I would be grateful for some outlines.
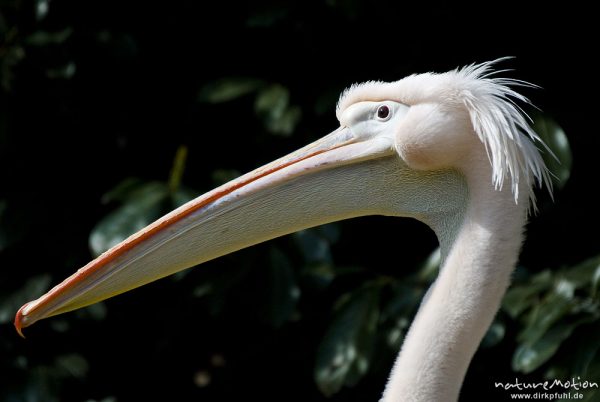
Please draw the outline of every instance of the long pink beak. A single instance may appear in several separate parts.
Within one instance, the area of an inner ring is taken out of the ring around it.
[[[171,212],[112,248],[80,269],[41,297],[22,306],[16,314],[14,324],[19,334],[23,337],[23,329],[42,319],[90,305],[187,268],[263,241],[309,227],[356,216],[375,214],[387,214],[386,182],[392,172],[397,171],[399,160],[390,141],[381,138],[357,139],[350,129],[341,127],[318,141],[209,192]]]

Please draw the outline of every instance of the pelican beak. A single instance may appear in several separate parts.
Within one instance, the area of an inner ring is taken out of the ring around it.
[[[398,169],[385,167],[383,160],[399,162],[391,139],[379,137],[357,138],[349,128],[341,127],[332,133],[301,149],[217,188],[176,209],[112,248],[79,270],[39,298],[26,304],[17,312],[14,324],[21,337],[23,329],[42,319],[87,306],[201,263],[255,244],[309,227],[357,216],[373,214],[385,214],[373,193],[385,187],[385,171]]]

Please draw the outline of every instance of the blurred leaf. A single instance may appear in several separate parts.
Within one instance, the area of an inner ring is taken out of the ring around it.
[[[226,183],[240,176],[241,174],[240,172],[234,169],[218,169],[213,171],[211,175],[212,180],[215,185],[221,185]]]
[[[271,84],[260,91],[257,96],[255,102],[255,110],[258,115],[272,119],[277,119],[284,113],[289,103],[289,90],[280,84]]]
[[[316,227],[315,230],[319,233],[325,238],[332,244],[336,243],[340,237],[340,226],[336,223],[329,223]]]
[[[278,328],[282,326],[291,316],[294,312],[300,296],[300,290],[296,282],[292,266],[286,255],[274,247],[270,249],[269,258],[270,263],[268,263],[267,272],[266,294],[268,299],[265,305],[266,315],[273,327]]]
[[[59,318],[51,320],[50,320],[49,324],[51,328],[55,331],[59,333],[66,333],[70,328],[70,322],[65,319]]]
[[[75,311],[78,317],[88,317],[92,319],[97,321],[104,320],[107,314],[107,310],[106,306],[104,302],[99,302],[81,309]]]
[[[521,284],[514,286],[507,294],[503,303],[503,308],[512,318],[521,320],[523,324],[517,338],[519,344],[513,356],[512,364],[513,370],[525,373],[530,373],[546,363],[551,362],[546,373],[546,378],[559,378],[584,374],[598,350],[597,341],[590,339],[589,334],[594,332],[593,328],[598,328],[600,315],[600,302],[595,300],[597,280],[600,275],[600,257],[594,257],[574,266],[563,268],[557,271],[545,270],[531,277],[524,276],[519,280]],[[556,353],[563,346],[568,353]],[[582,330],[576,332],[580,325]],[[581,326],[588,323],[592,325]]]
[[[487,331],[481,343],[481,347],[485,348],[489,348],[494,346],[501,342],[504,338],[506,331],[506,327],[504,323],[496,319]]]
[[[430,254],[420,268],[417,275],[417,280],[422,283],[431,283],[437,277],[441,263],[441,251],[439,247],[438,247]]]
[[[93,399],[88,400],[85,402],[118,402],[118,400],[116,397],[112,396],[108,396],[99,400]]]
[[[321,93],[315,101],[314,108],[315,114],[320,115],[329,115],[335,110],[336,104],[340,96],[340,94],[344,88],[337,87],[333,88],[329,87],[321,92]]]
[[[541,152],[547,167],[553,175],[553,182],[560,188],[564,187],[570,176],[572,161],[572,155],[568,139],[563,130],[553,119],[545,115],[538,115],[534,117],[533,129],[551,150],[558,159],[558,161],[548,152]]]
[[[530,307],[533,302],[537,301],[538,295],[541,292],[551,287],[553,279],[550,271],[546,270],[536,275],[527,283],[523,285],[515,286],[509,289],[503,300],[502,307],[514,320],[524,311]]]
[[[26,282],[20,289],[7,296],[0,298],[0,324],[11,322],[19,308],[25,303],[29,301],[37,298],[49,288],[51,281],[51,276],[48,274],[42,274],[30,278]]]
[[[213,103],[220,103],[230,101],[251,93],[257,90],[263,86],[264,82],[258,79],[243,77],[227,77],[208,84],[201,89],[198,95],[198,100],[202,102]]]
[[[113,246],[124,240],[129,236],[151,223],[165,213],[170,207],[165,204],[168,199],[169,192],[166,184],[158,182],[150,182],[136,187],[129,187],[130,192],[126,196],[126,200],[124,204],[104,217],[92,230],[90,235],[89,242],[90,247],[94,255],[99,255]]]
[[[574,371],[575,375],[573,377],[577,376],[581,378],[581,382],[586,381],[589,383],[594,383],[600,384],[600,359],[596,359],[591,362],[588,368],[585,372],[580,375],[578,371]],[[580,393],[583,393],[583,399],[579,400],[586,402],[598,402],[600,395],[600,388],[596,387],[590,387],[580,391]],[[545,377],[548,378],[557,378],[555,377]],[[595,342],[597,346],[599,342]],[[560,401],[568,401],[564,399]]]
[[[142,186],[144,182],[140,178],[131,177],[123,180],[112,189],[103,195],[101,200],[103,203],[107,203],[117,201],[124,202],[134,193],[136,189]]]
[[[423,297],[424,289],[411,283],[402,283],[394,282],[390,287],[393,293],[389,301],[383,306],[379,321],[385,323],[391,323],[385,330],[385,341],[389,349],[397,351],[401,343],[410,324],[410,321],[418,307]]]
[[[575,288],[579,288],[589,286],[591,295],[596,296],[600,282],[600,255],[585,261],[573,267],[564,270],[562,274],[563,279],[572,283]]]
[[[299,247],[303,256],[307,263],[332,263],[332,258],[328,239],[324,237],[315,229],[307,229],[296,232],[292,235],[296,243]]]
[[[187,157],[188,151],[186,146],[182,145],[178,147],[169,176],[168,184],[169,192],[172,194],[176,193],[180,186],[181,182],[185,169],[185,165]]]
[[[327,5],[338,10],[345,15],[348,20],[355,20],[360,14],[360,0],[326,0]]]
[[[58,356],[55,361],[55,365],[58,374],[68,375],[76,378],[81,379],[85,378],[89,369],[89,365],[85,358],[78,354],[73,353]]]
[[[232,293],[233,293],[248,280],[248,276],[251,275],[247,266],[239,265],[227,267],[219,267],[222,269],[213,269],[206,267],[203,269],[199,287],[194,287],[193,296],[199,298],[206,298],[209,312],[213,315],[221,315]]]
[[[576,350],[572,357],[573,357],[573,366],[571,371],[575,374],[582,376],[588,375],[593,362],[598,360],[600,348],[600,343],[595,338],[588,342],[578,342]],[[596,324],[589,327],[585,327],[589,334],[593,334],[600,335],[600,321],[597,321]],[[600,373],[599,371],[597,379],[600,380]]]
[[[337,277],[345,274],[344,267],[335,267],[333,263],[333,259],[330,248],[332,244],[339,240],[339,226],[335,224],[328,224],[317,227],[296,232],[292,236],[302,255],[305,262],[302,272],[305,280],[311,285],[319,289],[324,289]],[[352,272],[358,272],[357,269]]]
[[[514,371],[521,372],[526,374],[530,373],[548,361],[556,352],[563,342],[572,334],[576,327],[585,322],[589,321],[589,317],[570,324],[562,323],[546,332],[539,338],[531,342],[526,342],[519,345],[513,356],[512,367]]]
[[[246,25],[251,28],[266,28],[272,26],[281,21],[289,14],[289,9],[287,5],[283,4],[272,4],[271,6],[263,10],[254,13],[249,16],[246,22]]]
[[[72,78],[76,71],[76,66],[74,62],[69,62],[63,66],[56,68],[52,69],[48,69],[46,72],[47,77],[53,79],[68,79]]]
[[[533,307],[526,318],[526,325],[524,329],[520,331],[517,340],[522,343],[534,343],[544,335],[553,324],[572,310],[574,306],[573,295],[574,289],[570,283],[563,281],[559,281],[555,286],[552,292],[548,293],[541,302]]]
[[[70,26],[61,31],[55,32],[37,31],[25,38],[24,42],[26,45],[37,46],[46,46],[54,44],[60,44],[67,40],[72,34],[73,30]]]
[[[315,379],[320,390],[326,395],[330,396],[339,391],[344,384],[351,385],[357,382],[368,370],[374,343],[376,326],[378,319],[378,304],[380,288],[372,286],[365,286],[341,298],[336,309],[334,317],[318,349],[315,371]]]
[[[286,136],[290,135],[293,132],[301,117],[301,109],[296,106],[290,106],[289,103],[290,94],[288,89],[279,84],[271,84],[260,91],[257,96],[255,102],[255,110],[257,114],[262,120],[267,130],[271,133]]]
[[[324,289],[331,284],[331,283],[336,277],[336,273],[333,266],[328,263],[314,263],[310,264],[307,264],[303,267],[302,272],[304,286],[309,286],[320,290]]]
[[[291,106],[283,112],[279,117],[266,119],[265,123],[267,130],[274,134],[285,136],[289,136],[292,134],[300,120],[302,115],[301,109],[296,106]]]
[[[22,395],[19,399],[15,399],[15,401],[19,401],[23,400],[29,402],[55,402],[60,400],[57,396],[57,392],[56,388],[57,382],[56,368],[45,365],[38,365],[29,371],[29,373],[26,386],[24,387]]]
[[[180,187],[175,193],[171,194],[171,199],[173,208],[176,208],[194,199],[200,195],[197,191],[184,187]]]
[[[50,0],[36,0],[35,3],[35,11],[36,19],[39,21],[45,18],[49,10],[49,4]]]
[[[600,395],[600,390],[596,388],[589,388],[584,391],[583,397],[584,398],[579,401],[584,402],[598,402],[598,399]],[[599,377],[595,377],[596,379],[595,383],[600,383],[600,375]],[[569,401],[563,399],[559,402],[567,402]]]
[[[391,288],[393,295],[382,310],[381,316],[381,320],[386,320],[395,319],[401,316],[408,316],[412,315],[420,303],[423,295],[423,290],[417,287],[407,283],[396,283],[398,282],[392,284]]]
[[[98,255],[124,240],[132,234],[142,229],[169,211],[184,204],[197,196],[196,192],[181,186],[181,182],[185,167],[185,162],[187,155],[187,147],[181,145],[177,150],[170,173],[168,183],[156,182],[145,182],[136,178],[128,178],[124,180],[102,197],[104,203],[115,201],[121,202],[122,205],[110,213],[97,223],[90,234],[89,244],[93,254]]]

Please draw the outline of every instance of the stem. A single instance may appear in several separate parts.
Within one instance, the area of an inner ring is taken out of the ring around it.
[[[170,171],[168,183],[168,187],[171,194],[173,194],[179,189],[183,175],[184,173],[188,150],[187,146],[183,145],[180,145],[177,150],[174,159],[172,167]]]

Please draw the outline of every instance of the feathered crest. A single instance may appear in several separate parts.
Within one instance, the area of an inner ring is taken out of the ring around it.
[[[515,79],[493,76],[506,70],[495,71],[492,67],[497,63],[508,58],[501,58],[496,60],[479,64],[474,64],[444,73],[428,73],[412,75],[395,82],[386,82],[372,81],[354,85],[344,91],[339,99],[336,112],[339,118],[344,110],[352,104],[362,101],[373,101],[394,100],[410,105],[431,101],[458,103],[464,105],[468,111],[474,131],[484,145],[492,167],[492,181],[496,189],[501,190],[506,180],[510,180],[516,203],[519,197],[519,188],[521,180],[525,180],[528,196],[535,211],[534,181],[541,187],[545,184],[552,195],[552,183],[549,172],[535,143],[539,143],[543,148],[553,156],[552,152],[530,126],[527,121],[527,115],[516,102],[531,104],[528,99],[511,88],[516,86],[527,87],[537,86]]]

